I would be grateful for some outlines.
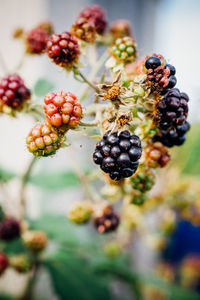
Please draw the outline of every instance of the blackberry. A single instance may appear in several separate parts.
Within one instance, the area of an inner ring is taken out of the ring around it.
[[[48,34],[47,30],[46,30],[42,28],[35,28],[28,32],[25,38],[26,46],[26,52],[32,54],[40,54],[44,52],[46,47],[47,42],[49,38],[49,34]]]
[[[27,149],[36,156],[44,156],[44,157],[55,154],[58,149],[60,148],[64,141],[64,139],[63,135],[59,134],[56,129],[52,127],[49,123],[46,122],[45,124],[38,123],[32,128],[29,134],[26,139]]]
[[[152,189],[153,186],[155,182],[155,176],[153,172],[149,170],[146,170],[138,172],[135,176],[130,179],[131,180],[132,188],[139,191],[144,193]]]
[[[185,142],[186,138],[186,134],[187,132],[190,128],[190,124],[186,121],[183,125],[179,125],[167,131],[165,130],[160,130],[159,134],[154,137],[154,141],[158,141],[162,143],[164,145],[168,147],[179,146],[183,144]]]
[[[70,33],[68,32],[64,32],[60,34],[56,33],[52,35],[51,36],[47,43],[47,52],[48,56],[52,59],[54,63],[60,66],[65,68],[70,69],[78,62],[80,54],[80,51],[78,41],[76,37]]]
[[[19,221],[11,217],[6,217],[0,224],[0,239],[4,240],[5,241],[10,241],[14,239],[19,237],[21,232],[20,225]]]
[[[75,95],[69,92],[65,92],[61,91],[62,92],[54,93],[50,93],[45,96],[44,100],[45,104],[44,108],[46,116],[47,121],[53,126],[57,127],[62,127],[66,129],[76,127],[79,123],[80,120],[82,116],[82,108]]]
[[[116,58],[116,59],[125,63],[130,63],[135,61],[135,59],[137,56],[136,44],[134,39],[130,37],[126,36],[127,37],[119,38],[118,38],[113,46],[111,47],[110,52],[112,56]]]
[[[2,103],[15,109],[20,108],[21,108],[24,102],[27,101],[30,97],[30,90],[26,87],[22,78],[17,74],[11,74],[4,77],[0,80],[0,99]]]
[[[170,159],[170,155],[168,153],[167,149],[161,142],[157,141],[152,144],[148,145],[146,149],[145,150],[146,163],[148,167],[153,168],[161,167],[161,168],[166,166]]]
[[[94,222],[95,226],[97,229],[99,233],[108,233],[116,230],[119,224],[119,222],[120,220],[118,215],[114,212],[112,207],[111,206],[107,206],[103,211],[102,215],[96,218],[95,218]]]
[[[173,88],[176,84],[177,81],[175,75],[176,71],[175,67],[169,64],[164,64],[164,60],[161,56],[157,55],[153,55],[155,56],[148,57],[145,62],[145,66],[147,71],[147,76],[146,80],[149,86],[151,87],[152,91],[158,91],[164,94],[169,89]]]
[[[118,38],[123,38],[121,37],[130,36],[131,38],[131,27],[130,23],[126,20],[116,20],[111,24],[110,29],[109,28],[110,33],[114,39],[115,41]]]
[[[188,104],[189,98],[186,93],[182,93],[176,88],[172,89],[170,89],[161,99],[161,100],[157,102],[156,107],[156,111],[155,120],[158,125],[158,128],[165,130],[169,129],[173,126],[181,125],[185,123],[188,113]]]
[[[125,130],[118,135],[118,131],[111,134],[108,132],[104,135],[103,139],[99,141],[96,145],[95,151],[93,155],[93,159],[96,164],[100,165],[100,167],[104,172],[109,174],[110,178],[114,180],[120,180],[120,179],[132,176],[136,171],[139,163],[138,161],[141,156],[142,152],[141,142],[138,136],[134,135],[131,135],[129,131]]]
[[[84,18],[93,25],[95,29],[98,34],[103,34],[105,30],[107,23],[106,16],[104,11],[100,6],[96,5],[92,5],[92,6],[87,7],[82,10],[79,16],[80,19],[80,17]]]
[[[45,233],[41,231],[26,231],[23,236],[23,239],[24,243],[30,251],[36,254],[42,251],[46,248],[48,243],[48,239]]]
[[[72,24],[71,34],[75,35],[77,38],[89,43],[91,43],[95,41],[96,39],[96,32],[95,28],[91,22],[90,22],[86,19],[82,17],[79,17],[73,25]]]

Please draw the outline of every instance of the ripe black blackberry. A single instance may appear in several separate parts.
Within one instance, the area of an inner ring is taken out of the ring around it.
[[[156,105],[156,109],[155,120],[157,124],[159,124],[158,128],[165,130],[167,130],[173,126],[181,125],[185,123],[188,113],[188,104],[189,98],[187,94],[183,93],[182,93],[176,88],[172,88],[174,89],[170,89]]]
[[[142,152],[141,142],[138,136],[134,135],[131,135],[129,131],[125,130],[118,135],[118,131],[111,134],[108,132],[104,135],[102,140],[97,143],[95,151],[93,155],[93,159],[96,164],[100,165],[100,167],[104,172],[109,174],[110,178],[114,180],[120,180],[120,179],[132,176],[136,171],[139,163],[138,161],[141,156]]]
[[[114,212],[112,207],[111,206],[107,206],[104,210],[101,216],[95,218],[94,223],[94,224],[97,229],[99,233],[106,233],[111,232],[116,230],[119,224],[119,222],[120,220],[118,215]]]
[[[150,84],[153,91],[159,89],[159,90],[162,94],[166,93],[167,90],[173,88],[176,84],[177,81],[175,75],[176,71],[175,67],[169,64],[164,64],[162,60],[161,60],[159,56],[152,56],[148,58],[147,58],[145,62],[145,66],[147,70],[147,80],[148,84]]]
[[[186,121],[183,125],[179,125],[167,131],[165,130],[160,130],[160,133],[154,137],[154,141],[158,141],[162,143],[164,145],[168,147],[178,146],[182,145],[185,142],[186,138],[186,134],[187,132],[190,128],[190,124]]]

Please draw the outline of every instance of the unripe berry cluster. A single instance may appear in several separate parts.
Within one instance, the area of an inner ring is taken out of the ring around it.
[[[36,156],[47,156],[55,154],[57,149],[59,149],[63,142],[63,137],[58,134],[57,130],[54,129],[51,125],[46,122],[45,124],[38,123],[32,128],[29,134],[26,139],[27,149]]]
[[[131,27],[129,22],[125,20],[117,20],[112,23],[109,29],[110,33],[114,39],[115,40],[119,38],[125,37],[127,36],[131,36]]]
[[[103,34],[103,33],[105,30],[107,24],[106,15],[104,11],[100,6],[96,5],[92,5],[92,6],[87,7],[82,10],[79,16],[79,18],[85,18],[88,22],[89,23],[93,25],[95,29],[98,34]]]
[[[79,201],[81,202],[76,202],[71,206],[67,216],[70,221],[77,224],[82,224],[87,222],[90,220],[92,213],[92,206],[88,203],[85,201]]]
[[[131,133],[127,130],[120,133],[116,132],[111,134],[109,132],[104,135],[103,139],[96,144],[96,148],[93,157],[94,162],[99,165],[104,172],[109,174],[110,178],[114,180],[120,180],[120,179],[132,176],[136,171],[139,163],[138,160],[141,156],[142,153],[141,142],[138,136],[129,134]]]
[[[149,145],[145,150],[146,162],[148,166],[152,168],[161,167],[161,168],[165,166],[169,162],[170,158],[170,156],[168,153],[167,149],[163,144],[159,142],[155,142],[155,143]]]
[[[47,42],[49,38],[49,34],[48,33],[45,29],[37,27],[28,32],[25,39],[26,45],[26,49],[27,53],[34,54],[40,54],[45,51]]]
[[[134,39],[130,37],[127,36],[122,38],[117,39],[115,43],[110,50],[111,55],[117,59],[118,60],[125,63],[130,63],[134,61],[137,55],[136,44]]]
[[[52,35],[47,43],[47,52],[48,56],[52,59],[54,63],[60,66],[65,68],[70,69],[78,62],[80,54],[80,51],[78,42],[77,38],[70,33],[68,32],[64,32],[60,34],[56,33]]]
[[[17,74],[11,74],[4,77],[0,80],[0,101],[5,105],[12,107],[13,109],[17,109],[22,107],[23,103],[29,99],[30,97],[30,90],[26,87],[22,78]]]
[[[135,189],[143,193],[148,191],[151,190],[155,182],[155,177],[154,173],[150,170],[146,170],[142,171],[139,171],[137,174],[130,178],[130,179],[133,189]]]
[[[44,99],[45,104],[44,109],[46,114],[46,118],[48,122],[52,125],[56,127],[60,127],[62,126],[66,128],[73,128],[77,126],[82,116],[82,108],[75,95],[69,92],[62,92],[62,91],[58,93],[49,93]]]
[[[79,18],[78,18],[76,22],[72,25],[71,34],[75,35],[77,38],[89,43],[91,43],[95,41],[96,37],[96,31],[94,25],[85,18],[81,17]]]

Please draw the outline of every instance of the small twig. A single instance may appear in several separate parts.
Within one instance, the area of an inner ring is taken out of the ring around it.
[[[25,212],[26,203],[25,198],[25,191],[26,185],[30,176],[31,173],[34,165],[37,159],[38,158],[34,156],[31,160],[29,164],[27,169],[22,177],[21,187],[20,196],[20,201],[21,205],[22,215],[23,216]]]
[[[84,74],[76,67],[74,67],[73,70],[75,79],[78,79],[77,76],[81,76],[80,77],[83,81],[83,82],[88,84],[88,86],[89,86],[94,90],[97,92],[99,92],[98,86],[97,88],[92,82],[88,80]]]
[[[15,71],[17,71],[21,70],[22,66],[23,67],[25,60],[26,56],[26,52],[23,52],[23,54],[19,61],[17,67],[16,65]]]
[[[9,73],[9,72],[4,59],[1,53],[0,54],[0,65],[2,69],[5,74]]]
[[[92,122],[84,122],[80,121],[79,126],[86,127],[94,127],[98,125],[98,123],[94,121]]]

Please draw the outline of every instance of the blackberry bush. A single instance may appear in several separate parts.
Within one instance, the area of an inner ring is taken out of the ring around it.
[[[111,134],[109,132],[105,134],[102,140],[97,143],[95,151],[93,155],[93,159],[96,164],[100,165],[100,167],[104,172],[109,174],[110,178],[114,180],[120,180],[120,179],[132,176],[136,171],[139,163],[138,161],[141,156],[142,152],[141,142],[138,136],[129,134],[131,133],[127,130],[120,133],[116,132]]]

